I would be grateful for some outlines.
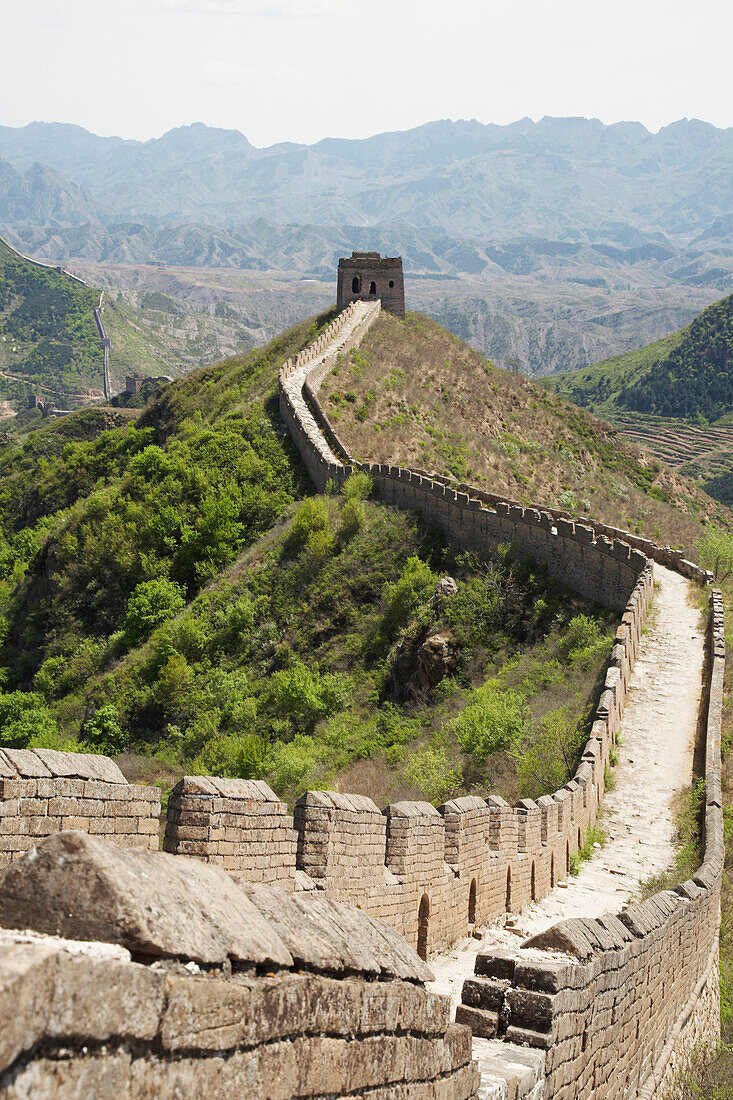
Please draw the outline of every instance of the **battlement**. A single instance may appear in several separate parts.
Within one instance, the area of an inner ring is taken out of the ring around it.
[[[605,774],[623,706],[624,690],[633,662],[634,649],[618,641],[613,646],[599,708],[575,776],[559,791],[535,801],[523,799],[514,807],[498,796],[457,798],[436,809],[430,803],[409,801],[392,804],[381,811],[369,797],[326,791],[309,791],[297,800],[291,820],[284,805],[265,783],[205,777],[185,777],[170,795],[164,847],[168,852],[193,856],[233,871],[241,881],[279,885],[289,891],[316,890],[389,922],[425,957],[446,947],[478,924],[486,924],[547,894],[566,872],[593,825],[603,796]],[[652,594],[652,570],[646,562],[624,610],[628,621],[619,627],[620,638],[639,638]]]
[[[160,811],[160,791],[155,787],[129,784],[115,762],[105,756],[63,752],[47,749],[31,750],[4,748],[0,750],[0,867],[6,866],[34,847],[40,839],[65,830],[75,830],[105,837],[124,847],[157,849]]]

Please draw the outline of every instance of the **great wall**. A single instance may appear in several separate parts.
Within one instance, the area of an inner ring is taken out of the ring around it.
[[[595,822],[605,793],[605,778],[654,595],[654,564],[704,586],[712,578],[679,553],[617,530],[540,507],[527,507],[415,470],[353,462],[318,402],[319,387],[339,356],[358,344],[381,312],[380,300],[351,302],[317,340],[279,371],[280,412],[317,488],[342,484],[355,470],[368,470],[381,501],[417,510],[454,545],[481,553],[510,542],[571,588],[621,613],[592,731],[573,779],[552,795],[510,806],[498,796],[458,798],[437,809],[426,802],[402,802],[381,810],[364,796],[310,791],[289,810],[263,782],[185,776],[169,796],[163,853],[154,853],[157,792],[127,784],[111,760],[74,754],[0,749],[0,989],[0,1097],[244,1096],[265,1098],[366,1096],[388,1100],[603,1100],[659,1099],[694,1042],[718,1036],[717,954],[723,847],[720,735],[725,655],[721,596],[712,589],[700,712],[705,733],[704,861],[691,880],[617,912],[560,920],[511,950],[486,943],[475,958],[475,975],[466,979],[455,1025],[449,1022],[448,1000],[423,988],[431,978],[424,962],[479,928],[562,892],[558,887]]]

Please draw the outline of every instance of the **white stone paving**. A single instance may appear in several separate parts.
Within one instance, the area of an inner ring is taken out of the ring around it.
[[[618,763],[613,772],[616,786],[605,795],[599,823],[608,839],[582,867],[579,874],[558,885],[547,897],[521,913],[485,931],[481,949],[491,945],[514,946],[561,920],[577,916],[592,917],[619,910],[635,896],[641,881],[668,868],[674,855],[674,796],[691,782],[694,745],[702,686],[704,639],[700,614],[690,601],[690,582],[677,573],[654,564],[655,590],[652,608],[631,678],[618,744]],[[478,942],[466,938],[445,954],[429,960],[436,977],[432,991],[449,995],[458,1004],[464,979],[472,974]]]

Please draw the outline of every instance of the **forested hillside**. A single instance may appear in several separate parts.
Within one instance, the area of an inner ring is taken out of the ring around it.
[[[733,367],[733,295],[709,306],[684,329],[650,345],[578,371],[545,379],[544,386],[612,421],[628,439],[639,444],[727,506],[733,504],[733,384],[730,373]]]
[[[99,299],[99,292],[65,275],[22,259],[0,239],[0,395],[17,407],[24,404],[29,393],[39,389],[59,406],[79,404],[78,397],[89,390],[101,392],[103,385],[103,358],[93,313]]]
[[[713,423],[733,410],[733,294],[708,307],[683,330],[638,351],[610,359],[580,371],[560,375],[547,380],[547,386],[576,403],[609,415],[630,411]]]
[[[0,449],[1,588],[3,634],[0,733],[5,744],[77,744],[121,754],[135,774],[176,776],[184,770],[267,778],[283,794],[334,782],[384,800],[402,794],[439,799],[477,787],[537,795],[562,783],[587,730],[587,718],[610,647],[613,617],[549,581],[543,570],[514,559],[507,548],[488,561],[454,554],[434,531],[372,498],[369,480],[359,475],[338,495],[315,496],[280,421],[275,394],[278,364],[314,337],[334,316],[329,312],[286,333],[263,349],[193,373],[165,388],[135,423],[103,431],[104,418],[91,411],[76,414]],[[514,401],[517,382],[431,323],[384,318],[374,336],[378,343],[395,331],[418,362],[447,340],[471,386],[484,386],[488,376],[502,400]],[[626,491],[632,487],[607,441],[589,418],[573,431],[586,450],[561,447],[545,455],[545,469],[580,463],[587,454]],[[438,458],[471,474],[464,453],[454,455],[448,432],[455,412],[439,389],[429,442]],[[665,477],[652,473],[639,477],[649,505],[671,520],[680,516],[659,498]],[[507,473],[519,454],[505,436],[501,452]],[[343,378],[355,378],[367,360],[356,352]],[[364,419],[348,388],[342,404]],[[697,519],[684,515],[690,538],[700,529]],[[537,401],[537,421],[555,425]],[[400,373],[384,371],[389,394]],[[532,387],[533,398],[552,400]]]

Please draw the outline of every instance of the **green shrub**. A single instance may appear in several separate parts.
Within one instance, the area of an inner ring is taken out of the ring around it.
[[[695,548],[700,565],[704,568],[712,571],[716,582],[721,583],[730,577],[733,573],[733,534],[713,526],[707,526],[704,535],[695,543]]]
[[[579,874],[583,862],[587,860],[593,855],[597,845],[601,847],[605,846],[606,838],[605,834],[598,825],[593,825],[588,832],[583,843],[576,853],[573,853],[570,858],[570,874],[575,876]]]
[[[568,704],[546,714],[541,720],[538,729],[526,734],[515,746],[514,753],[519,788],[522,796],[536,797],[552,793],[562,787],[573,774],[585,739],[585,734],[579,721],[570,711]]]
[[[484,763],[492,753],[510,748],[523,736],[527,727],[527,709],[523,697],[516,692],[501,690],[496,680],[490,680],[473,692],[468,703],[461,714],[449,723],[449,730],[455,734],[463,752]]]
[[[573,617],[563,631],[561,649],[566,659],[571,666],[577,666],[583,668],[589,668],[597,664],[605,648],[610,648],[610,640],[603,635],[600,626],[596,620],[584,614],[580,614]]]
[[[462,778],[460,764],[449,761],[445,745],[438,742],[429,747],[417,749],[410,752],[409,759],[403,771],[403,777],[406,782],[418,788],[430,802],[437,804],[442,803],[460,791]]]
[[[438,579],[427,564],[416,556],[411,556],[407,560],[399,580],[387,586],[386,595],[386,605],[382,625],[383,631],[387,637],[395,637],[404,627],[418,608],[434,590]]]
[[[117,708],[112,704],[105,704],[97,709],[93,715],[86,721],[83,731],[84,740],[96,751],[108,755],[114,755],[123,750],[125,743],[125,736],[119,722]]]
[[[311,497],[305,499],[299,507],[289,533],[286,543],[288,549],[293,552],[297,552],[305,548],[318,551],[323,549],[329,542],[332,544],[333,538],[331,531],[331,519],[328,501],[321,497]]]
[[[192,774],[197,774],[246,779],[260,779],[265,774],[269,752],[266,741],[259,737],[247,734],[232,734],[216,737],[208,741],[192,765]]]
[[[367,500],[371,495],[374,488],[374,482],[370,475],[364,471],[361,471],[351,475],[344,483],[342,489],[342,493],[346,500]]]
[[[344,707],[351,689],[351,682],[347,676],[337,673],[320,673],[317,667],[313,669],[298,661],[293,667],[275,672],[266,684],[263,695],[263,705],[272,714],[289,719],[298,730],[311,732],[319,720],[331,716]]]
[[[342,539],[347,540],[353,537],[363,527],[365,519],[365,513],[363,504],[361,500],[357,498],[349,498],[343,506],[341,513],[341,521],[339,531],[339,535]]]
[[[22,748],[27,746],[33,737],[59,735],[55,717],[47,707],[41,695],[33,692],[14,691],[9,693],[0,693],[0,744],[11,747]]]
[[[313,738],[300,734],[288,743],[278,743],[273,746],[268,763],[267,778],[270,785],[275,792],[282,796],[288,792],[296,796],[302,793],[315,783],[315,777],[320,764],[320,747]]]
[[[126,641],[131,646],[137,645],[148,638],[155,628],[181,611],[185,605],[185,592],[180,585],[164,577],[160,577],[138,583],[129,598],[123,626]]]

